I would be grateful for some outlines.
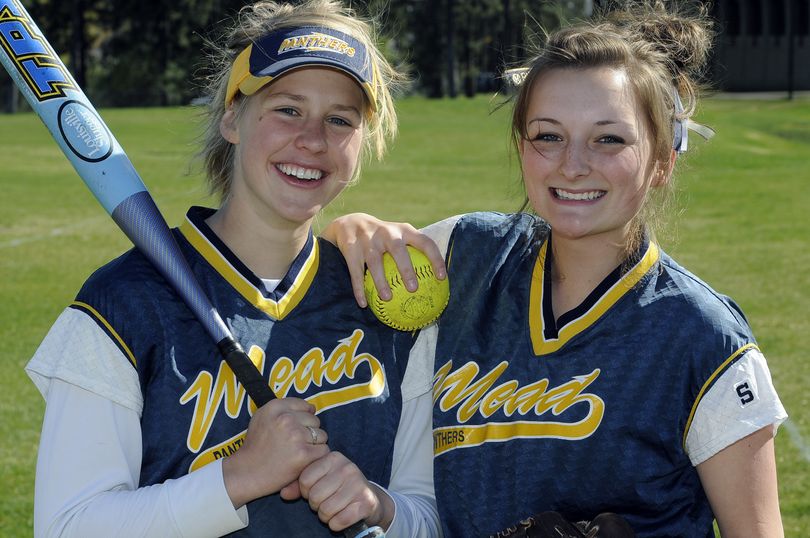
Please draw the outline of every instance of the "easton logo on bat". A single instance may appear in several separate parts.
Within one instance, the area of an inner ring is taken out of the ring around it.
[[[38,101],[45,101],[53,98],[64,97],[67,89],[76,89],[71,78],[43,37],[36,33],[35,26],[16,0],[0,0],[0,45],[11,60]]]

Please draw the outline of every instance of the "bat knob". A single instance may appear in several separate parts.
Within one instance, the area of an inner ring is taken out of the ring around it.
[[[344,530],[343,533],[345,538],[385,538],[385,532],[378,526],[369,527],[363,522],[359,522]]]

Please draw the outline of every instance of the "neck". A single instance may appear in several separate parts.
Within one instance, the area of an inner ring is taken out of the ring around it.
[[[592,291],[624,260],[624,246],[598,237],[588,238],[569,239],[552,235],[552,247],[553,251],[552,264],[552,305],[556,317],[568,312],[583,302]]]
[[[311,221],[300,223],[270,223],[260,219],[251,218],[247,212],[232,210],[227,201],[219,210],[206,220],[207,224],[238,258],[259,278],[270,279],[280,279],[284,277],[293,261],[307,241]]]

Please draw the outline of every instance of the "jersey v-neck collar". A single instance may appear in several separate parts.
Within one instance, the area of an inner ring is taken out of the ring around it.
[[[195,250],[241,295],[254,306],[276,320],[280,320],[287,316],[301,301],[309,288],[317,272],[319,261],[319,249],[318,244],[310,230],[306,243],[294,260],[287,273],[273,291],[268,291],[261,279],[245,266],[204,221],[215,212],[211,208],[191,207],[179,229]]]
[[[551,234],[540,248],[531,277],[529,311],[529,329],[534,353],[538,356],[546,355],[559,350],[575,337],[597,322],[613,305],[625,295],[646,275],[659,259],[659,250],[656,244],[645,239],[634,257],[637,261],[625,271],[626,263],[616,268],[598,285],[580,305],[556,319],[553,312],[551,286],[551,254],[548,250],[551,239]]]

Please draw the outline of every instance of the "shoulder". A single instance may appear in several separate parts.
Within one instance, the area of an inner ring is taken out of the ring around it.
[[[548,229],[547,223],[538,217],[527,213],[474,212],[460,216],[455,226],[455,230],[467,233],[475,232],[497,236],[519,233],[534,233]]]
[[[515,275],[530,271],[542,244],[548,238],[548,225],[537,217],[524,213],[506,214],[487,212],[466,214],[458,220],[450,237],[446,256],[448,271],[451,278],[451,301],[454,294],[452,289],[486,289],[493,286],[493,280],[505,275]]]
[[[340,288],[344,288],[350,279],[348,267],[345,259],[339,248],[327,240],[316,236],[318,252],[318,268],[317,272],[319,279],[333,279]]]
[[[670,349],[680,348],[680,357],[687,361],[691,388],[695,397],[741,359],[757,349],[756,339],[746,318],[739,306],[730,298],[716,291],[701,279],[678,264],[668,256],[662,253],[660,269],[655,286],[656,310],[650,314],[667,332]]]
[[[750,328],[747,320],[742,310],[733,299],[716,291],[708,284],[693,273],[677,263],[673,258],[662,252],[660,261],[661,269],[659,280],[663,279],[663,283],[659,282],[658,291],[666,297],[675,298],[707,325],[721,325],[725,327],[732,326],[745,333],[750,334]]]
[[[100,323],[96,316],[85,308],[74,305],[65,309],[46,335],[25,369],[46,400],[50,400],[50,392],[54,380],[61,380],[123,406],[140,414],[143,406],[143,401],[136,369],[136,360],[127,346],[117,339],[112,329]]]
[[[133,248],[95,271],[85,282],[77,294],[71,306],[84,311],[97,321],[101,326],[120,331],[135,324],[142,325],[161,318],[164,312],[171,310],[178,299],[176,294],[166,281],[143,254],[137,249]]]
[[[152,265],[139,250],[133,248],[97,269],[85,282],[78,295],[91,295],[95,293],[115,293],[124,288],[129,289],[146,287],[158,280],[162,280]]]
[[[547,223],[538,217],[525,213],[518,213],[508,214],[493,212],[476,212],[460,216],[454,227],[450,240],[450,248],[460,244],[471,244],[481,248],[492,245],[500,249],[506,248],[511,249],[518,247],[529,247],[546,239],[549,229]]]

